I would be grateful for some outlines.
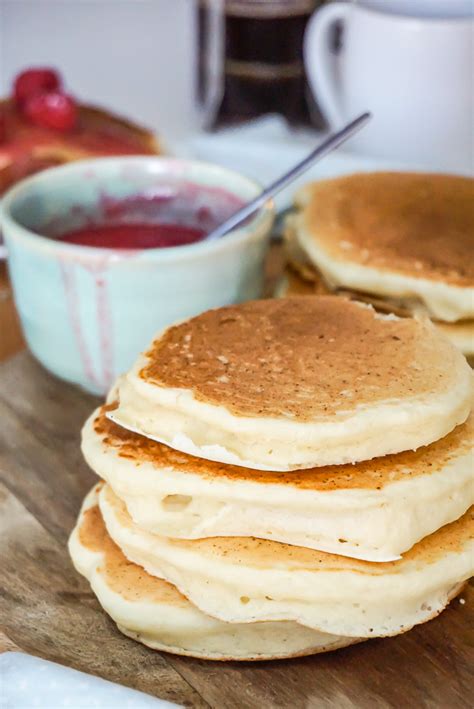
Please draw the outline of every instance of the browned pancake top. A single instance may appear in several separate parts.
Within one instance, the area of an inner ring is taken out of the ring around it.
[[[335,258],[418,277],[442,281],[456,286],[474,287],[474,180],[466,177],[445,175],[402,173],[368,173],[349,176],[315,183],[301,192],[301,202],[305,205],[304,222],[318,244]]]
[[[412,319],[401,320],[381,318],[371,309],[335,296],[308,297],[255,301],[212,310],[171,328],[155,341],[147,354],[148,363],[140,372],[141,378],[161,387],[189,389],[199,401],[228,408],[235,415],[255,417],[273,417],[302,421],[327,419],[332,414],[350,414],[356,408],[392,400],[409,399],[445,389],[449,384],[455,355],[450,346],[431,329]]]
[[[453,460],[464,455],[471,450],[474,431],[474,414],[470,416],[467,422],[437,442],[417,450],[404,452],[354,464],[313,468],[289,473],[262,471],[229,465],[194,457],[127,430],[110,421],[104,413],[116,405],[103,406],[94,423],[94,428],[108,450],[138,466],[144,463],[152,464],[158,476],[163,468],[196,475],[207,481],[226,480],[232,483],[247,481],[259,484],[269,484],[307,490],[326,491],[364,489],[383,490],[386,485],[418,476],[436,474]]]
[[[190,540],[175,539],[169,540],[176,549],[189,550],[202,554],[204,558],[217,558],[225,563],[272,569],[279,568],[287,570],[295,569],[312,571],[347,570],[375,575],[403,571],[403,566],[410,562],[423,565],[435,562],[447,554],[460,552],[474,536],[474,505],[464,515],[454,522],[445,526],[417,543],[398,560],[387,562],[374,562],[346,557],[335,554],[253,537],[219,537]],[[107,504],[111,506],[119,524],[132,529],[134,525],[124,504],[107,485],[104,491]]]
[[[186,605],[187,601],[174,586],[163,580],[151,576],[141,567],[127,560],[119,548],[112,540],[108,534],[98,505],[94,505],[85,511],[79,529],[79,540],[82,545],[93,552],[102,552],[104,556],[102,569],[109,588],[120,595],[126,600],[133,601],[147,601],[163,603]]]

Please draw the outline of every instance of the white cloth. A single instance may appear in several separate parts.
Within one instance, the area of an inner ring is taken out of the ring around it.
[[[67,667],[19,652],[7,652],[0,655],[0,709],[59,709],[63,707],[70,709],[176,709],[177,705],[143,693]]]

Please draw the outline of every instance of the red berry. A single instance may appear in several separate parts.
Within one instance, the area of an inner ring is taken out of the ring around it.
[[[18,107],[22,108],[28,99],[35,95],[46,92],[55,91],[60,88],[61,82],[59,75],[55,70],[48,68],[38,68],[25,70],[17,76],[14,85],[14,95],[15,101]]]
[[[75,125],[77,118],[77,108],[74,99],[70,96],[57,91],[34,95],[26,102],[24,110],[26,117],[33,123],[39,126],[60,131],[67,131],[72,129]]]

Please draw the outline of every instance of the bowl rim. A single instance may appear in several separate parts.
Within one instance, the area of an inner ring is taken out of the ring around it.
[[[8,254],[8,241],[18,240],[37,250],[93,261],[106,259],[110,261],[128,261],[132,260],[163,261],[185,260],[194,256],[205,256],[257,237],[262,237],[269,232],[275,217],[275,205],[271,198],[256,213],[246,225],[232,230],[221,238],[211,241],[204,240],[184,245],[143,249],[138,250],[88,246],[64,242],[51,238],[24,226],[13,216],[12,209],[16,201],[34,185],[50,178],[56,179],[91,169],[110,168],[130,164],[144,164],[157,167],[156,174],[166,174],[166,168],[176,166],[191,170],[201,168],[208,173],[236,178],[251,188],[255,189],[257,196],[263,189],[259,182],[239,172],[215,163],[194,159],[159,156],[135,155],[137,156],[118,156],[80,160],[49,168],[22,180],[8,190],[0,201],[0,222]],[[225,188],[231,195],[236,193],[232,188]]]

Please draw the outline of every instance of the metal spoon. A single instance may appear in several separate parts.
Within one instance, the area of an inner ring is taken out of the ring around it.
[[[340,130],[331,134],[305,158],[260,193],[256,198],[239,209],[207,236],[205,241],[217,239],[240,224],[248,217],[261,207],[265,202],[278,193],[302,174],[313,164],[324,157],[343,143],[366,124],[371,118],[371,112],[365,112],[346,125]]]

